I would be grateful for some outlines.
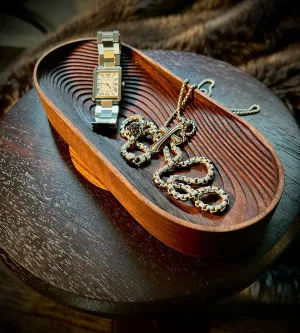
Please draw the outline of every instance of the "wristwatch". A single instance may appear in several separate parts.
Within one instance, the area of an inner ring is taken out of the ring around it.
[[[99,66],[94,69],[93,84],[93,89],[92,100],[96,103],[95,110],[95,119],[92,123],[94,129],[101,127],[116,128],[119,110],[119,103],[121,99],[121,90],[124,83],[122,85],[122,69],[120,65],[121,52],[120,37],[119,31],[115,30],[106,32],[100,31],[97,32],[97,38],[99,57]]]

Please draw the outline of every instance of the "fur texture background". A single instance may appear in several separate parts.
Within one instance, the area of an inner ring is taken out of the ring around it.
[[[63,26],[56,32],[47,36],[37,47],[25,51],[13,65],[0,75],[0,109],[7,110],[32,86],[32,71],[37,60],[44,52],[65,41],[79,37],[94,37],[97,30],[119,29],[124,42],[141,49],[167,49],[191,51],[226,61],[246,71],[261,81],[283,100],[289,109],[295,114],[299,114],[300,104],[300,6],[298,1],[289,0],[158,0],[99,0],[96,7],[92,10],[82,14]]]
[[[140,49],[166,49],[191,51],[226,61],[253,75],[271,89],[286,105],[293,114],[300,117],[300,7],[298,0],[186,0],[99,0],[97,6],[91,11],[82,14],[63,26],[56,32],[47,36],[37,47],[25,51],[13,65],[0,75],[0,110],[7,110],[25,93],[32,87],[32,71],[37,60],[44,52],[65,41],[81,37],[94,37],[97,30],[119,29],[122,35],[122,41]],[[249,298],[259,299],[268,302],[299,303],[300,287],[299,259],[296,254],[300,249],[294,246],[275,267],[243,293],[243,297],[247,294]]]

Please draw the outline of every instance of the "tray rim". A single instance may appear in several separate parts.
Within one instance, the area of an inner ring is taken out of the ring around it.
[[[219,107],[231,117],[243,124],[268,148],[276,162],[278,173],[278,179],[276,192],[272,200],[265,210],[249,220],[229,226],[206,226],[187,221],[172,214],[164,210],[153,203],[137,190],[117,168],[102,154],[68,118],[64,114],[50,99],[43,91],[39,83],[38,76],[39,65],[54,51],[70,44],[97,40],[91,36],[90,38],[80,38],[61,43],[47,51],[40,57],[35,66],[33,76],[34,84],[41,100],[47,103],[47,105],[55,111],[56,115],[76,133],[92,150],[95,155],[107,164],[122,183],[126,183],[126,187],[136,196],[140,196],[143,201],[155,212],[172,223],[182,227],[197,231],[213,233],[223,233],[237,231],[258,223],[274,210],[282,195],[284,186],[284,170],[275,150],[266,138],[252,125],[245,120],[239,117],[233,113],[227,108],[208,96],[196,89],[194,94],[199,94],[203,98],[208,100]],[[156,62],[142,52],[133,47],[123,43],[121,44],[130,49],[135,53],[153,66],[157,67]],[[159,68],[163,71],[172,76],[181,83],[182,79],[158,63]],[[114,193],[109,187],[108,189],[121,203],[125,209],[132,213]],[[43,102],[43,107],[51,124],[53,122],[49,119],[49,115]],[[144,224],[139,222],[137,218],[133,215],[137,222],[147,229]],[[60,132],[58,133],[64,138]]]

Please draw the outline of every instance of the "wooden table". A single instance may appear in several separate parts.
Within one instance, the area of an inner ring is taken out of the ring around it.
[[[225,63],[194,54],[148,50],[147,54],[183,78],[189,77],[193,84],[209,76],[217,81],[212,97],[229,107],[247,107],[255,103],[261,104],[261,114],[247,116],[246,120],[259,129],[275,148],[282,162],[285,172],[285,186],[283,195],[264,237],[255,249],[251,249],[240,257],[204,260],[188,257],[165,246],[147,232],[130,216],[110,193],[87,182],[75,169],[69,156],[68,147],[49,124],[36,93],[34,89],[24,96],[1,121],[0,172],[0,217],[0,257],[15,274],[37,291],[76,309],[110,317],[136,315],[151,317],[177,313],[184,314],[196,311],[241,290],[253,282],[282,252],[299,231],[300,131],[295,121],[278,98],[260,83],[248,75]]]

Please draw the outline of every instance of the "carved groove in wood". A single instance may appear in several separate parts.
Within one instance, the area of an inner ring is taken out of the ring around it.
[[[261,236],[269,214],[274,208],[280,197],[283,187],[283,169],[273,149],[264,137],[250,125],[199,92],[194,93],[194,101],[186,108],[185,117],[196,120],[198,127],[197,134],[184,147],[187,156],[199,155],[208,157],[214,162],[217,172],[212,185],[222,187],[230,194],[230,207],[224,214],[213,216],[208,213],[204,213],[190,204],[176,201],[156,187],[152,180],[152,175],[156,169],[164,163],[161,155],[154,158],[149,165],[136,169],[131,167],[121,158],[119,150],[124,141],[118,133],[99,134],[92,132],[91,126],[94,104],[91,99],[93,70],[97,64],[98,54],[95,40],[87,40],[64,45],[45,56],[36,67],[35,76],[36,86],[48,116],[52,124],[73,149],[73,162],[75,154],[79,159],[76,167],[86,165],[86,173],[81,173],[87,178],[91,177],[103,183],[106,188],[111,191],[130,213],[149,231],[168,245],[182,252],[197,256],[222,255],[228,241],[236,241],[237,245],[232,252],[241,250],[250,243],[255,243]],[[133,114],[138,113],[154,121],[158,126],[162,125],[175,108],[181,84],[181,80],[135,50],[123,45],[121,64],[123,68],[123,79],[126,83],[120,107],[120,121]],[[261,220],[261,225],[257,225],[257,229],[248,234],[249,239],[245,243],[240,237],[239,232]],[[181,172],[196,177],[204,174],[205,170],[198,166]]]

